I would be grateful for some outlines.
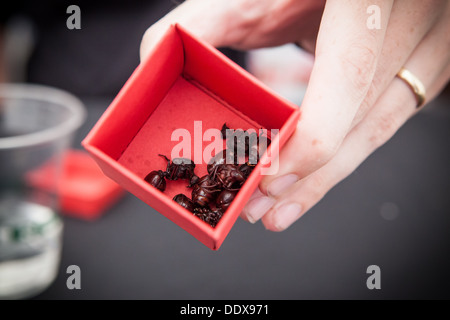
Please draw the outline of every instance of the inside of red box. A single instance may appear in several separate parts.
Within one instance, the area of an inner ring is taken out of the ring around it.
[[[99,122],[107,118],[107,123],[102,126],[102,130],[98,130],[90,143],[101,150],[113,159],[117,160],[137,134],[140,129],[160,103],[173,84],[182,72],[184,64],[184,55],[183,45],[179,36],[175,28],[171,28],[159,44],[157,51],[150,54],[148,59],[139,66],[124,86]],[[129,108],[123,108],[124,105],[129,106]]]
[[[255,79],[233,62],[216,50],[211,50],[210,46],[200,42],[195,39],[183,30],[179,30],[179,34],[182,40],[185,60],[183,72],[186,78],[191,79],[200,84],[213,94],[224,100],[231,106],[266,129],[280,129],[287,120],[292,114],[296,107],[291,108],[286,108],[286,101],[282,98],[278,96],[267,87],[261,88],[262,84]]]
[[[198,158],[194,159],[194,151],[198,149],[198,142],[202,151],[211,143],[201,138],[209,128],[220,129],[225,121],[230,128],[237,129],[261,128],[280,129],[293,112],[270,92],[265,90],[250,76],[216,50],[196,40],[180,28],[171,28],[155,50],[136,72],[139,76],[132,77],[124,88],[129,109],[113,108],[110,112],[115,114],[109,117],[108,129],[98,134],[93,143],[118,162],[143,179],[152,170],[165,170],[167,162],[157,154],[164,154],[170,158],[173,148],[180,145],[180,140],[174,140],[172,136],[175,130],[182,130],[190,136],[191,153],[182,155],[194,160],[197,164],[195,171],[198,176],[205,175],[208,156],[202,157],[202,163],[198,165]],[[183,193],[190,197],[191,190],[186,188],[187,181],[167,181],[166,195],[171,198],[178,193]],[[117,97],[117,105],[123,105],[122,96]]]
[[[247,118],[225,103],[204,90],[196,84],[180,76],[168,92],[166,96],[145,123],[119,159],[121,164],[143,178],[152,170],[166,170],[167,161],[157,154],[167,155],[170,159],[173,148],[183,145],[189,145],[191,153],[179,155],[192,159],[197,163],[195,171],[198,176],[206,175],[206,163],[214,153],[211,143],[217,140],[223,146],[223,141],[220,134],[212,137],[210,141],[203,141],[204,134],[209,129],[220,129],[225,121],[229,127],[236,129],[247,129],[252,128],[256,130],[261,126]],[[191,189],[186,188],[188,181],[167,181],[166,196],[172,197],[179,193],[183,193],[190,197]],[[205,155],[201,153],[194,154],[195,150],[204,150],[210,145],[211,154]],[[179,139],[175,140],[172,136],[173,132],[180,132]],[[188,147],[183,150],[189,152]],[[204,160],[200,164],[198,160]]]

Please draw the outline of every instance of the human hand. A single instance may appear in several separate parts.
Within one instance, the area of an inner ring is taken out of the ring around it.
[[[177,22],[199,37],[215,46],[228,46],[245,49],[296,42],[315,53],[315,60],[307,91],[301,107],[302,115],[295,132],[279,155],[280,169],[276,175],[265,176],[240,216],[253,223],[261,219],[267,229],[275,231],[284,230],[317,203],[331,188],[350,174],[375,150],[389,140],[402,125],[418,111],[416,98],[407,84],[395,76],[403,66],[416,75],[423,83],[427,91],[427,103],[438,94],[450,79],[450,2],[443,0],[398,0],[394,1],[356,0],[301,1],[263,0],[189,0],[175,9],[145,33],[141,47],[141,58],[145,57],[158,35],[170,24]],[[367,7],[377,5],[380,9],[381,24],[379,29],[368,29],[367,24]]]

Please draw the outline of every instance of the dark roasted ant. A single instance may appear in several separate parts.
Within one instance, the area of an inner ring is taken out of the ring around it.
[[[249,131],[251,130],[244,131],[240,129],[233,131],[224,123],[221,130],[222,138],[227,140],[226,144],[228,149],[234,156],[236,160],[238,156],[244,156],[249,158],[251,164],[257,164],[261,157],[264,153],[266,149],[270,144],[271,140],[260,131],[259,136],[256,131]],[[227,130],[231,130],[228,133],[228,138],[227,135]]]
[[[231,190],[232,189],[238,188],[245,182],[245,178],[244,174],[240,171],[236,165],[230,164],[221,164],[216,167],[212,175],[215,181],[216,181],[225,189]]]
[[[172,199],[181,206],[188,210],[188,211],[193,212],[194,210],[194,203],[188,197],[183,194],[178,194]]]
[[[247,179],[253,170],[255,168],[256,164],[255,165],[250,163],[251,162],[247,162],[239,166],[239,170],[244,176]]]
[[[249,146],[249,150],[248,163],[255,165],[257,164],[269,145],[270,145],[271,141],[267,136],[261,135],[257,137],[256,143],[254,143]]]
[[[225,136],[227,131],[229,128],[224,124],[221,131],[223,139],[227,138],[226,144],[228,149],[232,151],[235,155],[244,156],[248,156],[252,146],[257,145],[258,137],[257,132],[244,131],[240,129],[232,131],[228,131],[228,136]]]
[[[188,187],[189,188],[193,187],[196,183],[197,184],[200,178],[196,175],[194,174],[191,178]]]
[[[225,212],[228,207],[229,207],[231,203],[234,199],[238,191],[227,190],[223,190],[218,196],[216,200],[216,205],[221,211]]]
[[[163,171],[159,170],[157,171],[153,171],[148,174],[144,179],[144,180],[154,187],[161,191],[165,191],[166,187],[165,173]]]
[[[227,137],[226,144],[228,149],[232,152],[237,155],[245,156],[247,155],[246,144],[246,136],[248,139],[248,137],[243,130],[238,129],[232,132],[231,131]]]
[[[145,181],[163,192],[166,188],[166,180],[176,180],[181,179],[190,181],[188,187],[192,187],[192,200],[183,194],[177,194],[172,200],[215,228],[222,216],[234,200],[239,190],[254,169],[265,149],[271,142],[267,136],[259,135],[255,132],[239,130],[231,131],[225,122],[221,130],[222,138],[226,140],[227,148],[215,155],[207,164],[207,174],[200,178],[194,173],[195,165],[192,160],[185,158],[176,158],[171,161],[167,156],[160,154],[167,162],[167,167],[165,171],[152,171],[145,177]],[[240,164],[238,160],[242,160],[244,154],[246,163]]]
[[[201,177],[195,185],[193,185],[192,196],[192,201],[196,204],[203,207],[207,205],[212,201],[213,201],[215,197],[220,190],[219,188],[219,184],[212,179],[210,175],[206,175]]]
[[[213,173],[216,166],[223,164],[237,164],[238,162],[235,156],[230,150],[226,149],[225,149],[213,156],[208,163],[207,167],[207,171],[210,175],[211,174]]]
[[[165,173],[165,177],[169,180],[174,180],[181,179],[190,180],[190,183],[193,184],[196,182],[196,178],[193,179],[194,175],[196,177],[194,171],[195,167],[195,163],[191,160],[186,158],[176,158],[171,161],[164,155],[158,154],[162,157],[168,162],[167,167]]]
[[[210,225],[214,228],[222,217],[223,213],[220,209],[212,209],[208,207],[198,207],[194,209],[194,215]]]

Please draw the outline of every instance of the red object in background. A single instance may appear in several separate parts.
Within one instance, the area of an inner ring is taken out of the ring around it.
[[[29,185],[37,189],[53,193],[57,190],[59,196],[61,213],[88,220],[92,220],[98,218],[108,208],[112,205],[124,194],[124,190],[116,183],[104,175],[94,160],[85,151],[77,150],[69,150],[63,156],[61,177],[55,187],[55,170],[59,170],[59,167],[55,167],[55,162],[51,160],[42,166],[35,170],[27,173],[27,181]]]
[[[191,150],[195,150],[194,136],[202,137],[205,131],[211,128],[220,129],[225,121],[233,129],[263,128],[280,130],[269,147],[272,151],[282,147],[294,131],[300,116],[298,107],[281,98],[248,73],[211,46],[197,39],[177,24],[170,27],[166,33],[128,80],[117,96],[82,143],[97,161],[104,173],[159,212],[183,228],[211,249],[217,250],[234,224],[239,214],[261,179],[261,162],[257,166],[215,228],[202,221],[172,200],[174,194],[183,193],[190,197],[191,190],[186,188],[187,181],[168,181],[166,192],[161,192],[144,181],[144,177],[152,170],[164,170],[167,163],[157,154],[164,154],[170,156],[172,149],[180,141],[171,141],[172,132],[177,129],[185,129],[192,135]],[[199,177],[206,173],[206,163],[196,165],[195,172]],[[194,130],[194,121],[201,121],[201,130]],[[260,161],[264,161],[266,154]]]

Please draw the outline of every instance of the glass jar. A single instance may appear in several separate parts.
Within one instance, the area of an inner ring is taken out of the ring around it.
[[[61,90],[43,86],[27,84],[1,84],[0,89],[0,299],[17,299],[30,297],[39,293],[49,286],[56,277],[59,265],[62,242],[63,221],[58,214],[59,199],[57,190],[62,167],[64,153],[71,143],[74,134],[86,118],[83,104],[74,96]],[[33,173],[44,168],[52,168],[46,171],[44,188],[38,188],[30,182]]]

